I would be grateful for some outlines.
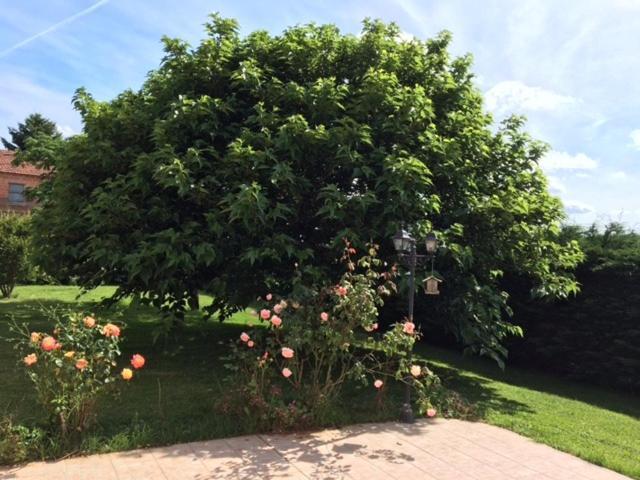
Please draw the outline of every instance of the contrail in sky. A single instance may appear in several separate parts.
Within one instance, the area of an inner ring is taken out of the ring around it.
[[[109,2],[111,0],[99,0],[99,1],[87,8],[62,20],[34,35],[4,50],[0,51],[0,58],[5,56],[43,36],[55,31],[61,27],[66,25],[88,14]]]

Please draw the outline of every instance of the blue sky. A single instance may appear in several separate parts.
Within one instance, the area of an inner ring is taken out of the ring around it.
[[[345,32],[358,33],[361,20],[366,16],[396,21],[405,33],[424,39],[446,28],[454,33],[453,54],[473,53],[478,86],[485,94],[487,108],[499,119],[512,112],[527,115],[529,132],[552,145],[552,150],[541,164],[550,177],[552,192],[561,197],[572,220],[583,224],[620,220],[640,230],[640,14],[640,0],[496,0],[492,1],[450,0],[283,1],[127,0],[0,0],[0,135],[35,110],[56,121],[65,135],[80,132],[81,122],[69,103],[75,89],[83,85],[99,99],[110,99],[125,88],[139,88],[148,71],[158,66],[161,56],[160,36],[167,35],[196,42],[204,35],[202,26],[208,13],[216,11],[239,20],[244,34],[261,27],[275,33],[295,23],[335,23]]]

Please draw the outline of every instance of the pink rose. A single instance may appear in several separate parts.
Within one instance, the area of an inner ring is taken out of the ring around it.
[[[343,297],[347,295],[347,288],[343,286],[338,286],[335,288],[335,292],[338,296]]]
[[[414,333],[415,329],[415,325],[413,322],[409,321],[408,321],[404,323],[403,328],[403,332],[411,335],[412,334]]]
[[[282,374],[285,378],[289,378],[292,374],[292,372],[288,367],[287,369],[286,367],[282,369]]]
[[[378,379],[374,381],[374,386],[376,389],[380,389],[383,386],[384,382],[382,380]]]
[[[267,301],[271,301],[273,297],[271,293],[268,293],[265,298],[266,298]]]
[[[377,322],[372,325],[373,329],[373,330],[377,330],[378,328],[379,327]]]
[[[282,311],[283,310],[283,306],[279,303],[280,304],[276,304],[273,308],[274,313],[279,315]]]
[[[271,317],[271,323],[276,327],[280,327],[282,323],[282,319],[279,316],[275,315]]]
[[[294,357],[294,350],[293,350],[290,348],[286,347],[282,347],[281,352],[282,357],[288,359],[290,359]]]
[[[58,344],[58,343],[55,338],[48,336],[42,340],[41,345],[42,350],[47,351],[52,351],[56,349]]]
[[[250,336],[245,332],[242,332],[242,334],[240,336],[241,341],[246,343],[247,342],[250,340]]]
[[[434,408],[429,408],[426,413],[427,415],[427,417],[431,418],[436,416],[437,412]]]
[[[271,314],[270,310],[266,309],[262,309],[260,312],[260,316],[263,320],[267,320],[270,318]]]
[[[253,348],[255,344],[254,343],[252,340],[249,340],[247,343],[247,345],[249,348]]]
[[[410,370],[411,374],[415,377],[419,377],[421,374],[422,369],[421,368],[419,365],[412,365]]]
[[[323,322],[327,322],[329,318],[329,314],[326,312],[322,312],[320,315],[321,321]]]

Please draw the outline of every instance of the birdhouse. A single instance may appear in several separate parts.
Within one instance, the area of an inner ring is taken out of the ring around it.
[[[439,287],[439,283],[443,281],[438,278],[432,275],[426,278],[423,282],[424,290],[427,295],[440,295]]]

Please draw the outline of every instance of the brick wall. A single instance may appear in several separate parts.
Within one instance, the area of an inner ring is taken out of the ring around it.
[[[15,152],[7,150],[0,150],[0,212],[5,211],[10,211],[22,213],[27,213],[34,207],[35,202],[31,201],[27,201],[19,203],[9,202],[10,184],[15,184],[24,185],[26,189],[33,188],[40,184],[42,177],[46,172],[30,164],[14,165]]]
[[[21,174],[17,173],[0,171],[0,211],[29,212],[33,207],[35,202],[29,201],[23,204],[10,204],[8,199],[9,195],[9,184],[13,183],[25,185],[28,188],[38,186],[42,179],[38,176]]]

